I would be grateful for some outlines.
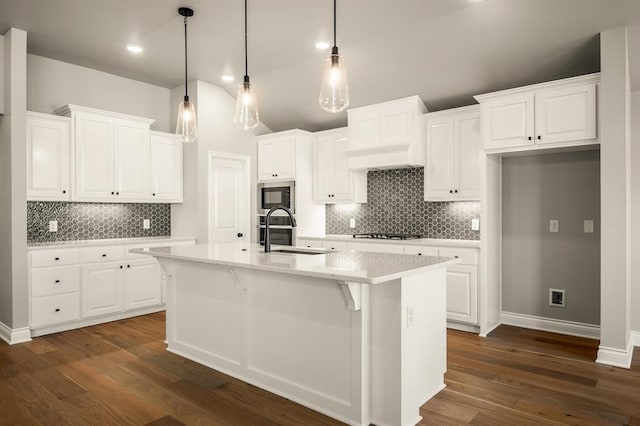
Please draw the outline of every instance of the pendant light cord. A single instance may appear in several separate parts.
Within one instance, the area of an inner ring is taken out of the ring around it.
[[[187,18],[185,15],[184,20],[184,41],[185,63],[185,101],[189,100],[188,99],[188,78],[187,57],[188,59],[187,50]]]
[[[245,0],[244,3],[244,26],[245,58],[245,80],[247,80],[248,76],[248,56],[247,29],[247,0]]]
[[[336,21],[337,17],[336,8],[336,4],[337,0],[334,0],[334,47],[337,46],[336,35],[336,29],[337,25]]]

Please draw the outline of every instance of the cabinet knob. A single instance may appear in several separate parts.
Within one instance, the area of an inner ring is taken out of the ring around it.
[[[423,253],[418,253],[419,256],[423,255],[421,254]]]
[[[130,265],[127,265],[127,268],[130,268]]]
[[[57,261],[61,259],[58,257],[56,257],[55,256],[54,261]]]
[[[114,193],[112,190],[111,195],[115,195],[115,191]]]
[[[537,137],[538,140],[541,140],[541,136],[539,134]]]
[[[156,193],[152,193],[152,196],[156,196]]]
[[[529,135],[528,140],[532,140],[532,137],[530,136]]]
[[[455,193],[459,193],[458,192],[457,188],[456,190],[454,190]]]
[[[62,190],[62,193],[65,194],[66,194],[66,190]]]
[[[453,193],[453,190],[450,190],[450,193]]]
[[[119,195],[119,192],[116,192],[116,195]]]
[[[121,265],[118,267],[121,269],[123,269],[123,266]]]
[[[60,312],[60,308],[55,308],[55,312]]]
[[[102,257],[106,257],[108,255],[103,253],[102,256]]]
[[[244,237],[243,236],[243,233],[239,232],[238,234],[237,232],[237,237],[240,238]]]
[[[58,280],[55,280],[55,283],[60,283],[60,282],[59,278]]]

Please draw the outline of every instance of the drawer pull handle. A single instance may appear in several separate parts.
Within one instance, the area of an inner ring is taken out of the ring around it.
[[[60,283],[60,282],[59,278],[58,280],[55,280],[55,283]]]
[[[54,260],[57,261],[61,259],[59,257],[55,257]]]
[[[56,308],[55,311],[56,312],[60,312],[60,308]]]
[[[106,254],[102,254],[102,257],[106,257],[108,255]]]

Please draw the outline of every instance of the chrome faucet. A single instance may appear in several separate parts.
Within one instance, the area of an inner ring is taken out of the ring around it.
[[[270,223],[270,218],[273,213],[277,210],[284,210],[288,215],[290,219],[292,228],[297,226],[296,221],[290,209],[282,205],[278,205],[271,208],[268,212],[265,218],[264,247],[265,245],[264,252],[267,253],[271,252],[270,229],[269,227]]]

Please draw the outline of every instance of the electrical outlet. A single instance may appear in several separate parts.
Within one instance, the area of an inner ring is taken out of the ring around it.
[[[478,219],[472,219],[471,224],[471,230],[475,231],[479,231],[480,229],[480,220]]]
[[[143,229],[150,229],[150,220],[148,219],[143,219]]]
[[[549,288],[549,306],[556,307],[566,308],[566,290],[562,289],[557,289]]]
[[[355,226],[355,218],[351,218],[349,222],[350,229],[351,228],[355,228],[356,224]]]
[[[553,233],[555,233],[559,232],[559,221],[557,220],[550,220],[549,225],[549,231]]]
[[[57,232],[58,230],[58,221],[56,220],[51,220],[53,221],[49,221],[49,232]]]
[[[593,233],[594,231],[594,221],[592,220],[584,220],[584,233]]]
[[[415,306],[413,305],[408,305],[407,308],[407,328],[412,327],[414,326],[415,318]]]

